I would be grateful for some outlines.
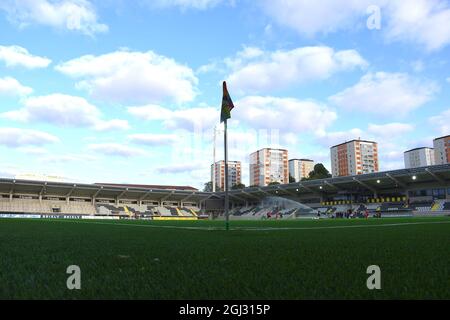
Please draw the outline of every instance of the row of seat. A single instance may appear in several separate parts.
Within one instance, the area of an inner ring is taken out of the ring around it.
[[[126,215],[131,217],[138,216],[151,216],[174,217],[194,217],[198,216],[199,212],[199,208],[193,207],[181,207],[161,206],[139,205],[120,205],[116,206],[111,204],[97,204],[96,207],[97,214],[102,215]]]
[[[45,214],[60,213],[73,214],[92,215],[96,213],[95,207],[91,203],[85,202],[72,202],[45,200],[40,201],[35,199],[14,199],[11,201],[8,199],[0,199],[0,212],[7,213],[28,213]]]

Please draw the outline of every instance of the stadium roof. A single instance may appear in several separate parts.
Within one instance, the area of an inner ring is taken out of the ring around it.
[[[339,177],[263,187],[251,187],[239,190],[229,190],[231,201],[257,201],[269,196],[278,196],[293,199],[300,199],[304,197],[319,197],[325,194],[353,193],[365,191],[375,193],[379,193],[413,189],[425,187],[450,187],[450,164],[381,172],[355,176]],[[38,195],[60,197],[95,197],[99,199],[111,199],[161,201],[202,201],[210,199],[224,199],[224,192],[215,193],[189,190],[173,190],[153,188],[130,187],[112,185],[80,184],[57,182],[48,182],[0,178],[0,194],[9,194]]]
[[[63,182],[48,182],[28,180],[10,179],[6,179],[0,178],[0,194],[39,195],[53,197],[57,197],[90,198],[94,197],[98,199],[111,199],[159,201],[190,201],[195,202],[217,197],[213,194],[196,190],[175,190],[156,188],[148,188],[129,186],[67,183]]]
[[[281,185],[274,185],[263,187],[252,187],[239,190],[233,190],[229,191],[231,199],[237,201],[255,201],[270,196],[278,196],[293,199],[300,199],[305,197],[318,197],[329,194],[340,194],[362,192],[375,193],[382,194],[383,192],[404,191],[418,188],[431,186],[435,187],[439,186],[450,187],[450,164],[423,167],[374,173],[354,176],[338,177],[300,182]],[[218,194],[224,198],[224,191]]]
[[[109,186],[113,187],[134,188],[155,189],[166,190],[182,190],[193,191],[197,191],[199,190],[195,188],[190,186],[181,186],[161,185],[151,185],[131,184],[123,184],[103,183],[95,183],[95,185]]]

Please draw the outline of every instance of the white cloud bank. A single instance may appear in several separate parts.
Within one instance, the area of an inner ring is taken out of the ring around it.
[[[122,129],[124,130],[129,129],[128,121],[116,119],[110,120],[103,120],[102,115],[98,108],[87,101],[83,98],[79,97],[61,94],[52,94],[52,95],[32,97],[28,98],[23,101],[24,108],[17,110],[1,113],[0,118],[5,118],[11,120],[28,123],[33,122],[39,122],[48,123],[63,127],[90,127],[98,131],[118,130]]]
[[[257,93],[263,91],[288,87],[290,85],[326,79],[339,72],[350,71],[359,68],[365,68],[368,64],[360,54],[354,50],[347,50],[337,51],[332,48],[324,46],[317,46],[313,47],[302,47],[291,50],[280,50],[272,52],[266,52],[258,48],[250,47],[245,48],[234,57],[225,59],[225,64],[229,67],[231,71],[227,78],[230,86],[238,89],[243,92]]]
[[[65,62],[57,66],[56,70],[71,77],[81,79],[77,87],[88,91],[93,97],[107,101],[119,103],[154,103],[169,100],[179,103],[193,100],[196,95],[198,79],[196,78],[192,69],[178,63],[174,60],[157,54],[151,51],[145,52],[118,51],[98,56],[88,55]]]
[[[9,20],[23,28],[34,24],[46,26],[62,30],[66,30],[79,32],[83,34],[92,36],[97,33],[102,33],[108,31],[108,26],[98,22],[98,16],[91,2],[86,0],[2,0],[0,4],[0,8],[6,12]]]
[[[0,78],[0,95],[9,96],[25,96],[31,94],[33,91],[33,89],[29,87],[23,85],[18,81],[15,79],[11,77],[3,77],[5,78]]]
[[[358,83],[351,87],[328,98],[331,102],[340,107],[349,110],[393,116],[394,117],[403,116],[420,107],[432,99],[438,88],[434,82],[426,82],[415,79],[406,74],[400,73],[394,73],[378,72],[376,73],[369,73],[362,77]]]
[[[243,123],[254,129],[277,129],[283,134],[292,133],[311,133],[318,134],[322,132],[336,120],[337,116],[335,112],[327,106],[314,101],[306,100],[300,100],[293,98],[282,98],[266,96],[249,96],[235,102],[236,107],[233,111],[233,119]]]
[[[130,147],[122,144],[114,143],[102,143],[98,144],[92,144],[88,145],[88,150],[96,152],[105,155],[110,156],[114,156],[127,158],[137,156],[145,155],[144,151],[138,148]]]
[[[438,50],[450,44],[450,6],[448,1],[442,0],[326,0],[319,1],[300,0],[264,0],[261,5],[265,13],[279,24],[290,28],[303,35],[311,37],[317,34],[323,34],[352,29],[359,26],[365,28],[366,22],[370,15],[367,11],[368,7],[374,5],[380,7],[382,23],[381,31],[387,40],[414,43],[429,51]]]
[[[447,135],[450,134],[450,108],[437,115],[429,118],[429,122],[432,128],[433,128],[443,135]]]
[[[162,121],[165,128],[173,130],[180,129],[184,129],[190,131],[205,129],[209,129],[219,122],[219,109],[211,107],[200,107],[185,109],[174,109],[174,110],[157,105],[147,105],[143,106],[129,107],[127,109],[130,114],[139,119],[150,121]]]
[[[44,68],[48,66],[51,62],[51,60],[45,57],[36,56],[31,54],[28,50],[22,47],[18,46],[0,46],[0,61],[3,61],[7,67],[12,67],[21,66],[30,69],[40,68]]]
[[[190,9],[190,8],[199,10],[203,10],[211,8],[216,6],[225,0],[147,0],[146,2],[150,5],[154,7],[166,8],[171,7],[178,7],[182,9]]]
[[[7,146],[7,147],[16,148],[24,146],[40,146],[48,144],[56,143],[60,141],[57,137],[48,133],[40,131],[16,128],[6,128],[2,127],[4,128],[0,128],[0,145]]]

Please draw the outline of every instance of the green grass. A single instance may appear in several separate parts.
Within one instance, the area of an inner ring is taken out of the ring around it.
[[[266,221],[231,221],[233,231],[223,231],[224,221],[150,222],[146,221],[28,220],[0,219],[0,299],[217,299],[450,299],[450,218],[418,218],[376,220]],[[66,267],[74,264],[81,267],[82,289],[70,291],[66,287]],[[382,272],[382,290],[368,290],[366,286],[368,265],[379,265]],[[391,225],[403,223],[414,223],[406,225]],[[191,226],[198,229],[183,229]]]

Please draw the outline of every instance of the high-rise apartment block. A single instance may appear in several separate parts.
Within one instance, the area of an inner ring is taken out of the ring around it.
[[[378,151],[378,147],[377,142],[361,140],[353,140],[348,142],[347,142],[331,147],[331,164],[333,177],[342,176],[348,176],[379,172]]]
[[[288,162],[288,151],[283,149],[264,148],[255,152],[250,155],[250,185],[266,186],[272,182],[278,182],[281,184],[285,184],[289,183]]]

